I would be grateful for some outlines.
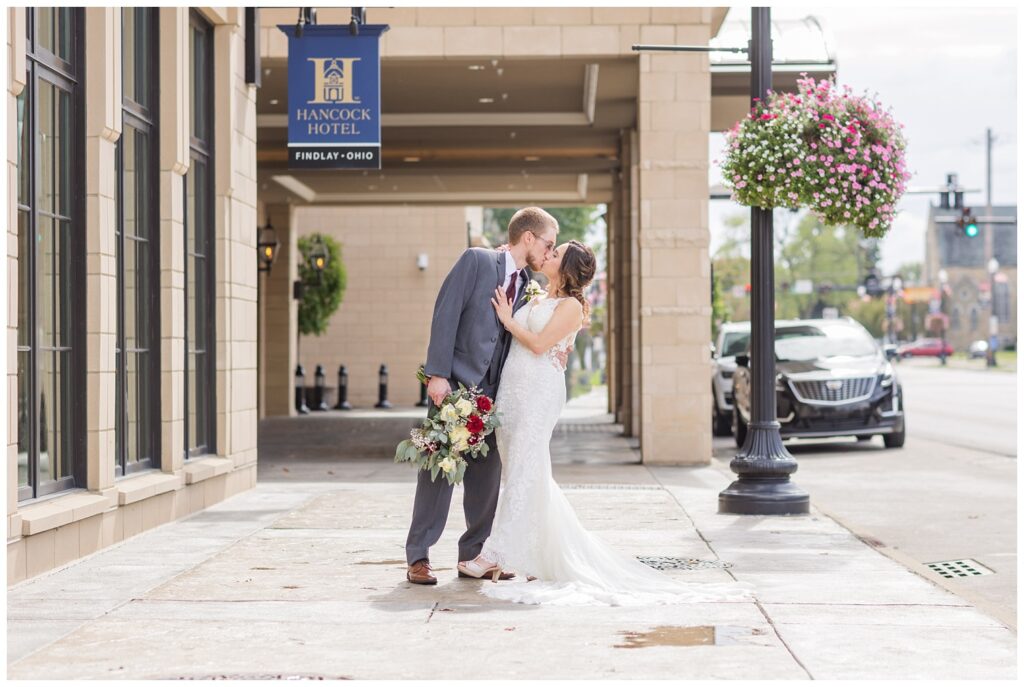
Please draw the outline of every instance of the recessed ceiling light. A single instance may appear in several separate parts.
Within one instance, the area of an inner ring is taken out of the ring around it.
[[[468,69],[472,71],[477,71],[486,69],[485,65],[474,64],[472,65],[468,65]]]
[[[504,101],[508,99],[508,94],[506,93],[502,93],[501,96],[502,100]]]
[[[274,99],[270,99],[269,103],[272,105],[277,105],[279,104],[279,100],[275,98]]]
[[[375,185],[371,185],[373,184],[369,185],[368,186],[368,190],[376,190],[378,187]]]
[[[407,156],[402,159],[406,162],[418,162],[420,161],[420,157],[416,156]]]
[[[493,98],[486,97],[478,98],[478,102],[484,104],[488,104],[493,103],[495,102]]]
[[[525,162],[526,161],[539,161],[541,158],[538,156],[533,155],[529,155],[524,157]]]

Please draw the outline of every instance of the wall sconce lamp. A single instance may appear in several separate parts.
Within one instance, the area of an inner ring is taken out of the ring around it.
[[[262,272],[270,272],[271,267],[277,256],[278,252],[279,243],[276,232],[270,221],[268,215],[267,224],[260,229],[259,239],[257,244],[258,250],[259,265],[258,270]]]

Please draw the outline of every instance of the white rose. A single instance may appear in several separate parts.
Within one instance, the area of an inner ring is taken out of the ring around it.
[[[445,422],[451,422],[458,419],[458,414],[455,408],[450,404],[443,407],[439,414],[440,419]]]
[[[473,410],[473,406],[471,402],[464,398],[455,403],[455,407],[459,413],[463,417],[467,417],[471,414]]]

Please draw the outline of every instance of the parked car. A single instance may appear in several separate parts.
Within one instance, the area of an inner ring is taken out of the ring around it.
[[[849,318],[782,321],[776,323],[775,336],[777,418],[782,439],[853,436],[865,441],[876,435],[882,435],[887,448],[902,447],[905,440],[905,420],[902,388],[892,364],[863,326]],[[743,446],[751,416],[751,374],[749,349],[736,357],[736,369],[733,379],[734,407],[732,429],[737,446]]]
[[[747,349],[750,329],[750,322],[734,322],[720,325],[716,343],[713,347],[713,355],[712,390],[713,394],[712,425],[714,436],[730,436],[733,410],[732,389],[732,378],[736,368],[735,355]]]
[[[986,358],[988,354],[989,345],[987,341],[983,340],[975,340],[968,346],[968,354],[970,359],[982,358]]]
[[[902,358],[919,357],[941,357],[943,354],[948,357],[952,355],[954,350],[952,346],[947,342],[943,345],[942,339],[937,338],[920,338],[913,342],[901,345],[898,349],[899,356]]]

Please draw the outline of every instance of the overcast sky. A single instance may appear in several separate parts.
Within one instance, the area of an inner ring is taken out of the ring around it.
[[[773,8],[773,19],[799,18],[813,13],[832,34],[840,84],[849,84],[856,93],[877,92],[880,101],[891,107],[897,120],[906,124],[909,169],[914,173],[908,188],[933,187],[944,183],[946,172],[958,172],[961,185],[981,191],[964,197],[968,207],[985,205],[985,128],[992,127],[996,139],[993,149],[993,205],[1016,204],[1017,184],[1017,74],[1017,11],[1006,8],[815,8]],[[937,195],[907,195],[900,204],[900,213],[882,245],[882,267],[888,274],[903,262],[924,260],[924,232],[929,203],[937,203]],[[729,201],[711,201],[712,250],[717,248],[722,217],[747,210]],[[722,135],[712,135],[711,159],[717,159],[724,143]],[[720,182],[720,171],[714,165],[710,174],[712,184]],[[749,8],[730,11],[749,13]]]

